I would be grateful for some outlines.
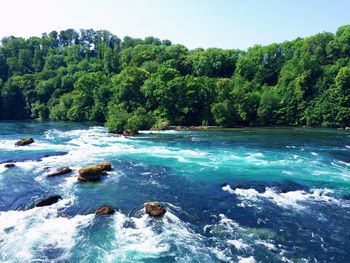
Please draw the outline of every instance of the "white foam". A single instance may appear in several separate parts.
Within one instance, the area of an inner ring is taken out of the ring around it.
[[[207,155],[207,153],[202,151],[188,150],[180,150],[179,152],[187,155],[197,157],[197,156],[200,157]]]
[[[256,262],[253,256],[248,257],[244,258],[245,257],[238,256],[238,263],[254,263]]]
[[[48,207],[39,207],[24,211],[18,211],[0,212],[0,240],[4,240],[0,244],[1,253],[0,258],[3,261],[28,262],[41,257],[45,258],[45,254],[44,250],[53,247],[61,249],[62,253],[57,260],[67,260],[70,255],[70,251],[79,237],[76,236],[77,227],[87,225],[91,222],[92,216],[76,216],[72,218],[57,217],[57,210],[70,204],[74,199],[66,199]]]
[[[266,187],[264,192],[260,193],[254,189],[243,189],[239,188],[233,189],[229,185],[223,186],[222,190],[236,195],[236,196],[243,201],[242,206],[250,206],[258,202],[263,200],[272,202],[281,207],[288,208],[305,209],[307,206],[307,202],[322,202],[335,204],[343,206],[347,206],[345,203],[331,196],[328,195],[334,192],[329,189],[311,189],[309,193],[302,190],[291,191],[284,193],[279,193],[273,188]]]
[[[258,244],[262,245],[270,250],[277,250],[277,247],[273,244],[263,240],[260,240],[256,241],[256,244]]]
[[[244,244],[242,239],[236,240],[238,239],[233,239],[235,240],[227,240],[227,243],[233,246],[237,249],[240,250],[245,249],[250,246],[246,244]]]
[[[114,216],[115,241],[113,241],[113,246],[112,251],[108,251],[106,257],[109,261],[114,262],[122,259],[131,261],[139,259],[151,258],[155,258],[161,255],[164,255],[170,251],[170,244],[172,244],[180,249],[184,249],[204,259],[208,262],[209,257],[207,248],[201,243],[201,236],[191,231],[188,226],[173,214],[169,211],[161,218],[156,221],[147,215],[144,215],[140,218],[128,218],[124,215],[118,212]],[[130,220],[134,223],[135,227],[124,227],[125,222]]]

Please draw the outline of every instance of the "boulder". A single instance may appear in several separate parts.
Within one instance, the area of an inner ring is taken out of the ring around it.
[[[42,199],[37,202],[36,202],[35,206],[38,207],[48,206],[58,202],[58,200],[62,199],[63,198],[59,195],[52,195],[47,197],[46,197]]]
[[[96,165],[101,167],[103,171],[111,171],[112,169],[112,164],[109,162],[103,162],[99,163]]]
[[[145,208],[145,213],[153,217],[159,217],[164,215],[166,211],[166,210],[163,206],[156,202],[152,202],[154,203],[146,203]]]
[[[16,145],[14,146],[23,146],[28,145],[34,142],[33,138],[31,138],[27,137],[29,138],[22,138],[14,144]]]
[[[100,180],[100,176],[102,175],[106,175],[108,174],[107,171],[111,171],[112,167],[111,163],[109,162],[101,162],[101,163],[94,165],[92,165],[79,169],[78,174],[79,172],[78,180],[81,181],[96,181]]]
[[[136,130],[124,130],[123,133],[124,136],[133,136],[138,135],[138,131]]]
[[[62,167],[55,170],[55,171],[47,175],[47,177],[52,177],[61,175],[66,174],[72,172],[72,170],[68,167]]]
[[[6,168],[11,168],[15,167],[15,164],[13,163],[8,163],[3,166]]]
[[[81,181],[96,181],[100,180],[100,177],[103,171],[104,171],[102,167],[97,165],[92,165],[90,166],[89,166],[79,169],[79,173],[78,180]]]
[[[104,205],[100,207],[95,211],[96,216],[97,215],[110,215],[115,213],[115,211],[112,207],[107,205]]]

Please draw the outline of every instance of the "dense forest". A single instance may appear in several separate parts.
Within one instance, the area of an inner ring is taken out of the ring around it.
[[[168,125],[217,125],[226,127],[270,125],[340,127],[350,126],[350,24],[339,28],[336,33],[321,33],[307,38],[264,46],[256,45],[246,51],[236,50],[224,50],[215,48],[188,50],[185,46],[152,37],[141,39],[126,37],[122,40],[108,31],[80,30],[80,32],[70,29],[58,32],[54,31],[41,37],[19,38],[11,36],[2,38],[0,48],[0,119],[42,119],[104,122],[111,132],[155,128],[160,129]]]

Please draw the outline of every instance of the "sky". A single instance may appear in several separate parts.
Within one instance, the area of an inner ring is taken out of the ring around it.
[[[335,33],[338,27],[350,23],[350,0],[2,0],[0,7],[0,38],[11,35],[24,37],[39,36],[44,32],[57,31],[70,28],[78,29],[106,29],[121,38],[127,36],[143,38],[147,36],[153,36],[163,39],[168,39],[175,43],[183,44],[191,49],[199,47],[215,47],[233,49],[246,49],[256,44],[264,45],[313,35],[324,31]]]

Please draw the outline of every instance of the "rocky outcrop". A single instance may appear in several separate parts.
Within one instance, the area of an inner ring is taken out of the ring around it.
[[[61,175],[66,174],[72,172],[72,170],[68,167],[62,167],[57,169],[51,173],[47,174],[47,177],[52,177]]]
[[[104,205],[100,207],[95,211],[96,216],[97,215],[110,215],[115,213],[115,209],[110,206],[106,205]]]
[[[78,180],[81,181],[85,182],[86,181],[96,181],[100,180],[101,172],[102,174],[103,170],[100,166],[95,165],[91,165],[80,169],[79,170]]]
[[[59,195],[52,195],[47,197],[46,197],[42,199],[37,202],[36,202],[35,206],[38,207],[48,206],[58,202],[58,200],[62,199],[63,198]]]
[[[79,169],[79,173],[78,180],[81,181],[85,182],[88,181],[96,181],[100,180],[100,176],[103,175],[107,175],[107,171],[109,171],[113,168],[112,167],[111,163],[107,162],[103,162],[95,165],[92,165]]]
[[[29,138],[22,138],[14,144],[16,145],[14,146],[23,146],[28,145],[34,142],[34,139],[32,138],[27,137]]]
[[[11,168],[15,167],[15,164],[13,163],[8,163],[3,166],[6,168]]]
[[[123,133],[123,135],[127,137],[130,136],[134,136],[139,134],[140,133],[136,130],[124,130]]]
[[[166,213],[166,209],[160,204],[156,202],[152,202],[154,203],[146,203],[145,208],[145,213],[153,217],[158,217],[162,216]]]

